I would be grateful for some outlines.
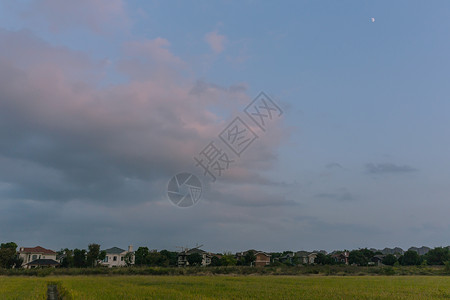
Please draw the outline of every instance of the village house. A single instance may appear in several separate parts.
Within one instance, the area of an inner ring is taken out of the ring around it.
[[[55,267],[59,265],[59,261],[56,261],[56,257],[57,253],[55,251],[41,247],[40,245],[35,247],[31,248],[24,247],[20,247],[18,252],[19,256],[23,261],[22,266],[24,268],[49,267]]]
[[[109,267],[118,267],[127,266],[126,257],[127,253],[131,253],[131,262],[129,262],[133,265],[135,261],[135,258],[132,245],[130,245],[127,250],[122,249],[117,247],[113,247],[105,250],[106,254],[105,258],[100,262],[100,266],[101,265]]]
[[[368,263],[371,264],[379,266],[380,266],[384,264],[382,262],[385,256],[383,255],[376,255],[372,257],[371,262]]]
[[[317,257],[317,253],[315,252],[302,251],[298,251],[295,255],[297,257],[300,264],[314,264],[315,262],[315,258]]]
[[[255,261],[250,265],[255,266],[265,266],[270,264],[271,262],[270,258],[272,256],[262,251],[258,251],[253,249],[250,250],[244,252],[240,252],[236,253],[235,257],[237,260],[242,262],[247,254],[248,253],[252,251],[255,256]]]
[[[271,255],[268,254],[264,252],[257,252],[255,255],[256,258],[254,264],[257,267],[263,267],[270,264],[271,260],[270,262]]]
[[[293,264],[295,260],[294,261],[295,255],[293,252],[289,252],[275,260],[277,260],[282,263],[284,263]]]
[[[189,262],[188,259],[189,255],[196,253],[201,254],[202,258],[201,266],[207,266],[211,264],[211,260],[212,256],[211,253],[209,253],[201,249],[197,248],[193,248],[191,249],[185,249],[178,253],[178,263],[177,261],[178,267],[180,267],[189,266]]]
[[[349,263],[348,259],[349,257],[349,253],[348,251],[344,251],[342,252],[334,253],[330,256],[335,260],[336,263],[340,263],[348,265]]]

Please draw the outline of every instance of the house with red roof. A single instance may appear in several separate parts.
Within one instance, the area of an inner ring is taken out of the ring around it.
[[[53,267],[59,265],[59,264],[56,260],[57,253],[55,251],[41,247],[42,246],[38,246],[30,248],[24,247],[20,247],[18,253],[19,257],[23,259],[22,267],[24,268],[47,267],[51,266]]]

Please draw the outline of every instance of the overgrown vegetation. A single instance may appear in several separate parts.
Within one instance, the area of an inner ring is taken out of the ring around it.
[[[326,276],[331,275],[343,276],[354,275],[431,275],[435,276],[440,275],[450,275],[450,268],[448,265],[444,266],[369,266],[331,265],[311,265],[287,266],[283,265],[277,266],[256,267],[242,266],[215,266],[203,267],[199,266],[182,268],[174,267],[151,267],[141,266],[109,268],[104,267],[88,268],[56,268],[28,269],[4,269],[0,268],[0,275],[9,276],[33,276],[40,277],[66,275],[73,275],[77,276],[84,275],[219,275],[223,274],[236,275],[322,275]]]

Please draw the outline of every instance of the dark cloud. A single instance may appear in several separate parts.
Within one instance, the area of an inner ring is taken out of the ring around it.
[[[417,171],[417,169],[407,165],[398,165],[390,163],[380,163],[378,164],[370,163],[365,166],[367,173],[373,174],[377,174],[398,173],[408,173]]]
[[[344,189],[340,189],[335,192],[329,193],[321,193],[314,195],[318,198],[327,199],[335,201],[343,202],[354,201],[355,199],[354,197],[347,189],[343,188]]]
[[[168,41],[162,39],[126,44],[127,58],[144,56],[141,65],[127,64],[125,69],[130,78],[130,82],[99,88],[100,76],[105,67],[83,54],[63,47],[54,47],[37,38],[27,31],[15,32],[0,30],[0,43],[4,51],[0,52],[0,183],[0,228],[9,228],[8,232],[2,232],[2,237],[32,246],[38,244],[49,247],[82,247],[94,241],[113,246],[121,246],[153,239],[162,244],[178,239],[182,241],[188,237],[180,232],[180,228],[190,229],[195,237],[199,226],[210,228],[222,224],[256,224],[260,215],[269,215],[269,210],[296,204],[273,189],[283,186],[259,172],[270,168],[278,160],[274,152],[286,134],[279,134],[276,127],[224,175],[216,186],[205,185],[212,193],[204,197],[200,204],[191,209],[181,210],[172,206],[165,197],[167,182],[175,174],[184,170],[202,172],[194,164],[193,157],[227,125],[220,113],[240,109],[251,99],[245,93],[245,85],[222,87],[211,84],[211,88],[193,94],[199,84],[179,76],[165,76],[184,67],[184,63],[170,53]],[[142,69],[150,70],[156,60],[159,69],[142,74]],[[216,205],[220,206],[219,211],[206,211]],[[211,106],[223,108],[219,112],[210,110]],[[276,227],[276,221],[270,221],[267,226]],[[166,241],[160,236],[171,236]],[[259,216],[254,213],[255,208],[259,210]],[[118,67],[125,67],[122,60]],[[235,213],[236,207],[243,211]]]
[[[328,169],[342,169],[343,167],[342,168],[341,164],[334,162],[332,163],[330,163],[325,166]]]

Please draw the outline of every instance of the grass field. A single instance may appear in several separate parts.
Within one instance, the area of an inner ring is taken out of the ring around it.
[[[6,277],[0,276],[0,299],[46,299],[47,287],[47,281],[42,278],[24,277]]]
[[[12,277],[0,277],[0,299],[45,299],[46,286],[48,282],[58,282],[69,298],[76,299],[450,299],[450,277],[432,276],[327,276],[161,276],[61,276],[42,278]]]

